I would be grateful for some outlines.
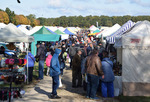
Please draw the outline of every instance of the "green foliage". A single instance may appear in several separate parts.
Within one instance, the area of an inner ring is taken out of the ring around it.
[[[14,23],[15,23],[15,15],[14,11],[12,11],[8,8],[6,8],[5,12],[8,14],[9,18],[9,22]]]
[[[65,27],[70,26],[87,28],[91,26],[91,25],[95,25],[96,27],[96,22],[98,22],[99,26],[112,26],[117,23],[121,25],[122,25],[128,21],[129,20],[131,20],[135,22],[140,21],[146,20],[150,21],[150,16],[131,16],[127,15],[123,16],[113,16],[111,17],[102,15],[100,16],[90,16],[92,15],[84,17],[80,15],[81,16],[73,16],[65,17],[67,16],[62,16],[58,18],[38,18],[39,21],[40,19],[40,25],[55,26],[61,26]]]
[[[150,21],[150,16],[132,16],[128,15],[122,16],[113,16],[111,17],[103,15],[99,16],[91,16],[91,15],[84,17],[80,15],[81,16],[68,16],[70,17],[63,16],[56,18],[48,18],[40,17],[36,19],[36,16],[33,14],[31,14],[27,16],[26,17],[22,15],[23,16],[18,15],[16,16],[14,12],[15,11],[12,11],[8,8],[6,8],[5,12],[7,13],[9,18],[9,22],[13,23],[17,25],[20,24],[30,24],[32,26],[40,25],[51,26],[61,26],[65,27],[72,26],[77,27],[88,28],[92,25],[95,25],[96,27],[96,23],[97,21],[99,25],[97,26],[112,26],[117,23],[121,25],[122,25],[129,20],[132,20],[134,22],[146,20]],[[0,18],[0,22],[4,22],[2,16]],[[8,21],[5,17],[5,22],[8,22]],[[1,8],[0,11],[3,11]]]
[[[36,20],[36,16],[33,14],[31,14],[25,17],[29,18],[27,19],[30,20],[32,28],[33,27],[39,25],[40,25],[39,22],[39,20]]]

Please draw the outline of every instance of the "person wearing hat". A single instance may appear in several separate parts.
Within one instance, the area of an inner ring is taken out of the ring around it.
[[[72,87],[76,88],[77,87],[81,87],[82,85],[82,81],[81,68],[81,56],[82,52],[81,49],[78,49],[78,50],[73,59],[72,66],[73,66],[72,69]],[[76,83],[76,80],[78,80],[78,83]]]

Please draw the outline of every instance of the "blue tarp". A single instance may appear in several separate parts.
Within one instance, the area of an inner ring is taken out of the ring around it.
[[[17,25],[16,27],[18,28],[18,27],[22,25]]]
[[[48,30],[53,34],[58,34],[54,32],[48,28],[46,29]]]
[[[65,34],[74,35],[75,35],[75,34],[71,32],[66,28],[64,31]]]

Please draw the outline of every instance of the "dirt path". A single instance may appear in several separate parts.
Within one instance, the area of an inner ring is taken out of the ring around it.
[[[82,89],[84,88],[72,88],[72,83],[71,85],[72,77],[72,71],[70,70],[66,70],[65,68],[64,73],[64,75],[62,79],[63,87],[58,89],[58,91],[57,91],[59,96],[61,96],[61,99],[50,99],[49,97],[52,90],[52,78],[49,76],[44,76],[44,80],[40,81],[34,88],[29,88],[26,92],[25,96],[22,98],[14,100],[14,102],[119,102],[114,99],[106,99],[100,98],[102,99],[98,100],[97,101],[85,98],[86,92]]]

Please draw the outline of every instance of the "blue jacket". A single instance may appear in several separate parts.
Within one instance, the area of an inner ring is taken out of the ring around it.
[[[113,62],[108,58],[103,58],[102,63],[102,69],[104,73],[104,79],[101,80],[104,82],[113,82],[114,80],[113,66]]]
[[[28,53],[28,67],[34,67],[34,64],[35,60],[34,55],[32,55],[29,51]],[[25,59],[27,59],[27,55],[26,54]],[[27,67],[27,64],[24,66]]]
[[[59,59],[58,58],[61,51],[60,49],[56,49],[54,54],[51,60],[50,67],[50,73],[49,71],[50,76],[55,76],[60,74],[61,73],[60,70],[60,66]]]

